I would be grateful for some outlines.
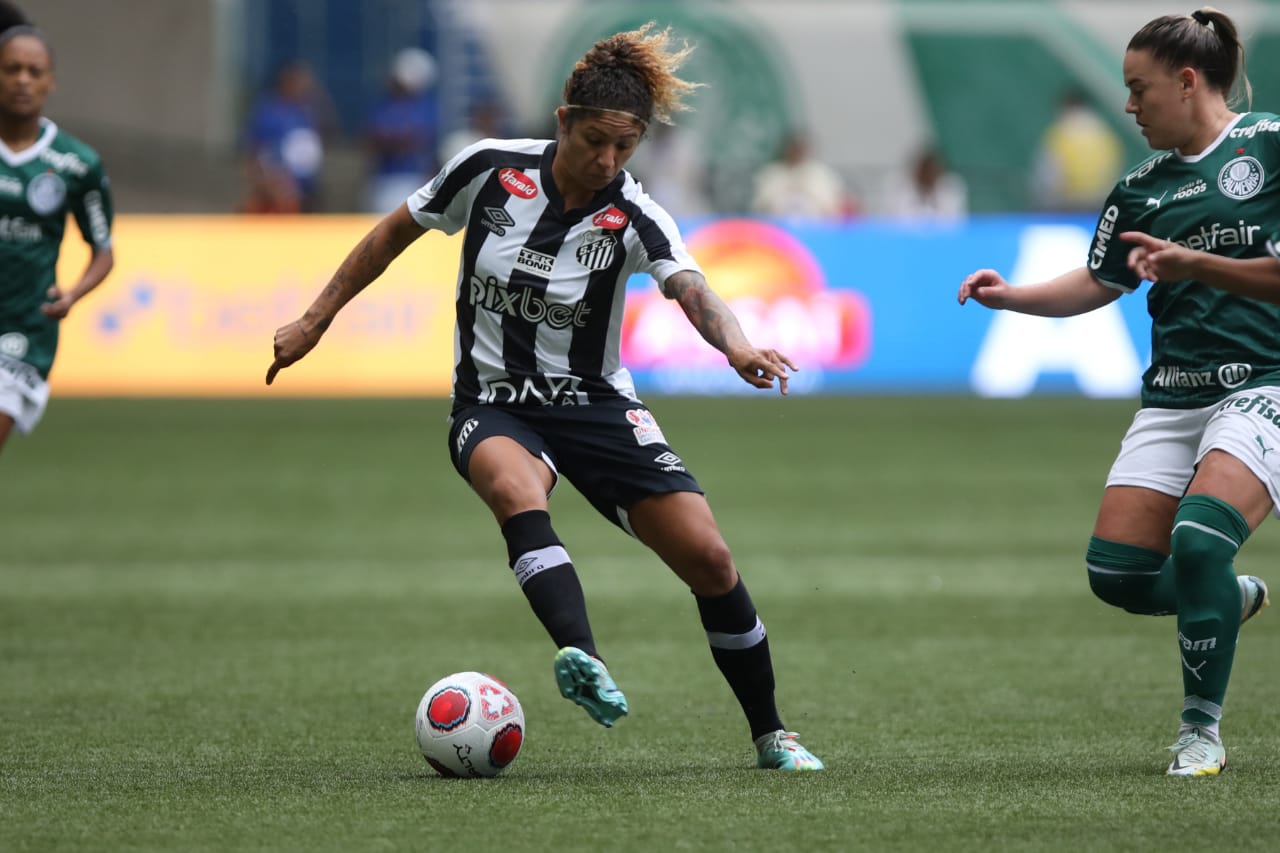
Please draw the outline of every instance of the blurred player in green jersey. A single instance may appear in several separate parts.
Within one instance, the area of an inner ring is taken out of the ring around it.
[[[1171,268],[1150,285],[1151,363],[1143,378],[1142,402],[1109,474],[1086,559],[1091,589],[1105,602],[1139,614],[1175,614],[1184,699],[1170,776],[1217,776],[1227,764],[1219,727],[1240,625],[1267,604],[1267,588],[1259,578],[1234,573],[1234,555],[1280,501],[1280,301],[1211,278],[1194,278]],[[992,269],[978,270],[961,283],[958,301],[1041,316],[1066,317],[1096,309],[1138,289],[1155,271],[1143,262],[1139,232],[1157,241],[1228,259],[1264,258],[1272,225],[1280,219],[1280,115],[1234,110],[1250,94],[1240,38],[1229,16],[1205,6],[1190,15],[1167,15],[1151,21],[1130,39],[1123,61],[1124,82],[1130,93],[1125,106],[1156,153],[1122,176],[1106,201],[1084,265],[1049,281],[1013,287]]]
[[[57,346],[59,324],[74,304],[106,278],[114,263],[111,245],[111,197],[98,153],[43,116],[44,103],[54,87],[52,50],[44,35],[22,23],[0,32],[0,449],[13,429],[29,434],[41,417],[48,399],[48,378]],[[92,249],[91,258],[77,280],[64,287],[56,282],[56,264],[69,212]]]

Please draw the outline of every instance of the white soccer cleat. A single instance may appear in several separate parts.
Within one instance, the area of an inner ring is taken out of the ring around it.
[[[1193,728],[1181,735],[1177,742],[1168,748],[1176,754],[1167,771],[1167,775],[1185,777],[1217,776],[1225,769],[1226,763],[1225,748],[1220,741],[1211,739],[1197,728]]]
[[[1264,607],[1270,604],[1268,590],[1264,581],[1257,577],[1249,575],[1240,575],[1238,581],[1242,595],[1242,612],[1241,625],[1256,614]]]

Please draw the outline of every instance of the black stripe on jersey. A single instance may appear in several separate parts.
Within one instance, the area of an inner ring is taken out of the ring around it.
[[[606,324],[594,324],[575,333],[568,352],[568,359],[571,373],[584,377],[579,387],[586,392],[591,403],[617,399],[620,394],[602,376],[610,326]],[[618,288],[626,288],[626,279],[620,274],[626,262],[625,241],[615,238],[615,247],[612,261],[608,267],[591,273],[583,300],[593,316],[608,316]]]
[[[455,398],[462,400],[477,400],[480,392],[479,371],[471,355],[475,342],[476,315],[479,308],[471,303],[471,290],[479,253],[491,232],[478,221],[486,215],[486,208],[504,208],[512,197],[498,179],[499,170],[508,166],[523,169],[532,168],[538,161],[538,155],[526,155],[495,149],[486,149],[469,158],[460,169],[454,171],[451,176],[470,171],[470,164],[479,161],[492,172],[478,191],[471,205],[464,235],[461,261],[460,282],[455,305],[459,350],[459,360],[455,367]],[[445,194],[443,188],[427,207],[434,207],[436,201]],[[468,182],[482,172],[472,172]]]
[[[539,373],[536,354],[536,334],[540,324],[509,314],[503,318],[503,353],[505,369],[511,377],[535,376]],[[552,257],[558,256],[569,229],[576,223],[567,221],[552,205],[546,205],[524,245],[526,249]],[[545,299],[549,280],[519,268],[512,270],[507,287],[514,293],[526,288],[538,298]],[[544,174],[541,182],[544,187],[550,184]]]
[[[443,214],[455,197],[473,180],[487,170],[497,171],[505,167],[512,167],[520,169],[531,169],[536,167],[539,161],[540,153],[524,154],[497,148],[489,148],[475,152],[446,176],[444,181],[434,196],[420,211],[426,213]],[[473,203],[472,213],[479,208]],[[468,221],[468,230],[472,223]]]

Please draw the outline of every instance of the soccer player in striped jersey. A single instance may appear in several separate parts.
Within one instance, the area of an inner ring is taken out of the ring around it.
[[[1230,17],[1205,6],[1190,15],[1167,15],[1148,22],[1129,42],[1122,66],[1129,97],[1126,104],[1155,153],[1123,177],[1109,196],[1084,265],[1047,282],[1012,287],[993,270],[978,270],[961,283],[959,301],[1043,316],[1071,316],[1104,306],[1149,280],[1148,305],[1152,320],[1151,365],[1143,377],[1142,402],[1109,474],[1086,559],[1091,589],[1105,602],[1138,614],[1175,614],[1184,700],[1169,776],[1217,776],[1227,764],[1219,728],[1240,625],[1267,604],[1267,587],[1259,578],[1234,573],[1235,554],[1267,515],[1280,509],[1280,295],[1255,282],[1242,285],[1216,269],[1229,261],[1252,268],[1268,261],[1266,239],[1280,215],[1280,117],[1270,113],[1236,112],[1237,92],[1249,97],[1241,41]],[[1161,254],[1166,241],[1179,249]]]
[[[505,539],[511,567],[534,612],[558,648],[553,668],[560,691],[602,725],[612,726],[629,708],[597,649],[575,567],[550,521],[547,498],[563,474],[604,517],[650,547],[690,588],[715,661],[745,712],[759,767],[789,771],[820,770],[822,765],[782,723],[774,701],[774,675],[766,632],[697,482],[670,445],[618,359],[626,280],[634,273],[648,273],[747,384],[786,392],[792,362],[778,350],[754,347],[727,306],[709,287],[671,218],[623,168],[652,121],[667,122],[695,85],[674,73],[691,49],[650,25],[601,40],[578,62],[566,81],[556,140],[479,140],[455,156],[435,178],[379,223],[353,250],[302,318],[277,330],[267,382],[314,347],[341,307],[370,283],[426,229],[464,233],[456,295],[452,417],[447,440],[454,465],[492,512]]]
[[[13,430],[29,434],[44,413],[49,393],[48,378],[57,348],[59,323],[77,302],[102,282],[114,265],[111,243],[111,197],[98,153],[43,116],[44,105],[54,86],[52,51],[44,35],[29,26],[19,24],[0,33],[0,448]],[[56,282],[56,264],[69,212],[74,218],[84,239],[91,245],[91,257],[78,279],[64,288]]]

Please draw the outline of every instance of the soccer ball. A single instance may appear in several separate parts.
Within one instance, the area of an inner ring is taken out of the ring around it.
[[[505,684],[484,673],[469,671],[446,676],[429,687],[419,703],[416,716],[416,736],[424,758],[443,777],[493,777],[502,772],[517,756],[522,746],[525,726],[524,713],[516,696]]]

